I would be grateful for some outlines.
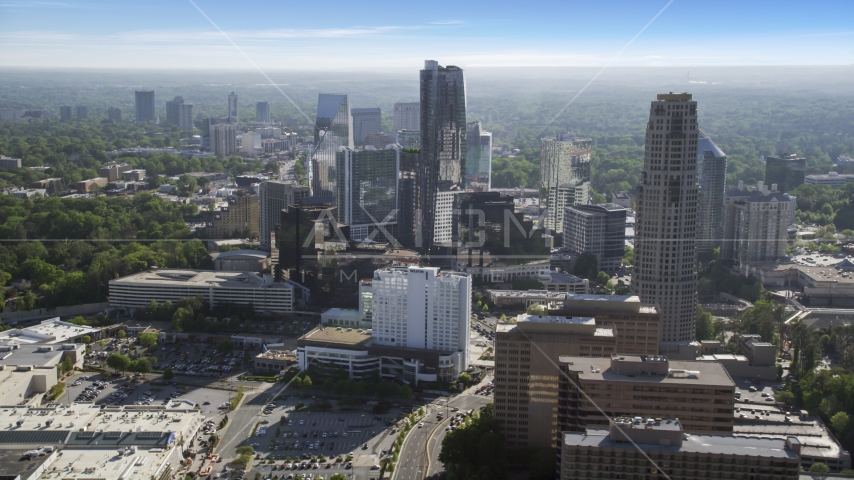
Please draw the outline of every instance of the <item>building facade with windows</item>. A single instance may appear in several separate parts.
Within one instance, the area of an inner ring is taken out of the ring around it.
[[[548,212],[546,222],[546,228],[557,233],[562,232],[564,226],[563,217],[565,208],[572,205],[589,203],[589,186],[591,175],[590,164],[592,149],[592,138],[579,138],[569,132],[555,137],[548,137],[541,139],[540,187],[546,192]]]
[[[777,184],[777,190],[781,193],[786,193],[805,183],[806,159],[790,153],[777,156],[769,156],[765,157],[765,177],[764,181],[766,185]]]
[[[632,290],[644,303],[657,304],[661,310],[660,342],[674,347],[681,343],[693,341],[695,336],[698,274],[697,269],[697,241],[698,207],[697,158],[699,131],[697,120],[697,104],[688,93],[659,94],[651,104],[646,133],[646,142],[641,184],[638,188],[635,234],[635,261],[631,285]]]
[[[358,147],[364,145],[366,138],[370,135],[379,133],[382,129],[381,124],[381,108],[355,108],[351,109],[353,128],[353,134],[354,146]]]
[[[698,253],[711,253],[713,249],[720,246],[723,238],[724,201],[726,188],[726,181],[727,159],[726,154],[705,134],[701,130],[698,142],[698,177],[699,189],[698,238],[697,243]]]
[[[397,243],[398,221],[400,214],[397,210],[398,202],[398,182],[400,159],[400,146],[390,144],[387,148],[379,150],[372,147],[351,149],[346,147],[339,150],[336,156],[336,190],[337,203],[341,222],[350,226],[350,238],[359,242],[368,238],[380,242]]]
[[[442,352],[456,357],[454,364],[440,365],[440,377],[453,379],[468,368],[470,318],[471,312],[471,276],[457,272],[441,272],[435,267],[407,267],[376,270],[372,282],[373,309],[372,330],[374,345]]]
[[[275,234],[276,226],[280,220],[281,212],[288,209],[292,205],[296,205],[303,198],[310,197],[310,187],[296,184],[296,183],[272,180],[263,182],[259,186],[259,234],[261,247],[266,250],[271,249],[271,235]]]
[[[155,91],[135,91],[135,106],[136,120],[140,122],[152,122],[156,120],[155,107]]]
[[[494,395],[495,415],[508,446],[548,448],[554,445],[557,437],[558,379],[560,372],[556,366],[560,356],[569,354],[585,357],[608,357],[616,351],[616,341],[614,329],[600,327],[592,317],[569,317],[543,316],[522,314],[516,317],[516,324],[500,324],[496,325]]]
[[[620,269],[625,251],[625,235],[627,210],[623,207],[615,204],[597,204],[595,205],[574,205],[566,208],[564,215],[563,240],[564,247],[573,255],[577,256],[587,253],[595,256],[598,263],[598,269],[612,275]]]
[[[338,150],[342,147],[350,148],[354,147],[352,117],[348,95],[344,94],[319,94],[314,136],[315,149],[312,164],[312,195],[318,197],[336,197],[336,181],[338,177],[336,170],[336,158]]]
[[[734,261],[737,266],[750,262],[773,261],[785,256],[788,239],[788,227],[790,223],[792,203],[789,195],[768,187],[760,181],[756,189],[748,190],[740,182],[739,189],[727,191],[725,210],[724,237],[721,248],[721,259]]]

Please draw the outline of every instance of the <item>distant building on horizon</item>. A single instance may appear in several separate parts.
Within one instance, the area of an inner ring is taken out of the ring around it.
[[[392,131],[394,135],[401,130],[420,131],[421,127],[421,115],[420,110],[421,104],[418,102],[413,102],[409,103],[395,103],[393,109],[393,126]]]
[[[62,105],[59,107],[60,115],[60,121],[71,121],[72,119],[72,107],[69,105]]]
[[[366,139],[369,135],[378,133],[382,130],[381,123],[381,108],[351,108],[353,128],[353,134],[354,146],[357,147],[364,145]]]
[[[236,124],[239,122],[238,117],[238,96],[233,90],[228,97],[228,110],[227,119],[228,123]]]
[[[698,253],[711,253],[713,249],[720,246],[723,238],[724,204],[726,185],[727,156],[704,132],[700,131],[698,140],[697,163],[699,190],[699,200],[697,244]]]
[[[122,110],[116,107],[110,107],[107,112],[108,118],[111,121],[117,122],[121,122],[122,120]]]
[[[79,121],[88,119],[88,107],[84,105],[79,105],[75,107],[76,119]]]
[[[270,108],[269,102],[256,102],[256,124],[263,125],[267,125],[272,123]]]
[[[184,98],[181,96],[176,96],[171,100],[166,102],[166,122],[176,126],[180,125],[179,124],[180,111],[179,113],[180,106],[184,103]]]
[[[155,92],[153,91],[135,91],[135,102],[136,120],[140,122],[152,122],[156,121],[155,106]]]
[[[777,156],[765,156],[766,163],[764,184],[770,186],[776,184],[778,193],[787,193],[805,182],[806,159],[790,153]]]

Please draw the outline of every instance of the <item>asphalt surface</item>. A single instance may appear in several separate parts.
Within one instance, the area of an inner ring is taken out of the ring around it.
[[[441,440],[444,436],[446,427],[450,424],[451,409],[455,407],[463,411],[471,409],[477,409],[493,401],[491,396],[473,395],[479,385],[473,387],[458,395],[453,397],[440,398],[425,407],[426,415],[422,421],[423,427],[414,427],[405,441],[394,472],[393,480],[420,480],[426,478],[437,478],[444,470],[444,466],[437,460],[441,447]],[[437,421],[436,413],[442,413],[444,417],[443,421]],[[489,381],[488,377],[484,383]]]

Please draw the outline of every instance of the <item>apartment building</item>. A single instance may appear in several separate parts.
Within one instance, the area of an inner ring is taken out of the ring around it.
[[[209,215],[209,219],[205,230],[210,238],[223,238],[238,233],[242,238],[248,232],[248,237],[253,238],[259,234],[259,197],[250,191],[238,190],[224,201],[217,205]]]

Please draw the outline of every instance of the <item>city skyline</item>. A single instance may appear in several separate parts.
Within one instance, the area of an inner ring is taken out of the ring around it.
[[[197,68],[254,69],[253,62],[260,67],[327,70],[346,69],[406,70],[417,67],[421,58],[443,58],[445,63],[467,68],[485,66],[597,66],[612,65],[667,66],[700,65],[849,65],[854,59],[849,45],[854,33],[846,21],[854,11],[854,4],[835,1],[792,15],[795,2],[717,2],[713,10],[692,2],[645,1],[641,2],[613,1],[601,4],[562,5],[549,2],[531,5],[525,10],[496,7],[487,12],[474,5],[453,4],[453,14],[413,15],[409,9],[378,2],[369,9],[353,9],[350,5],[330,6],[332,13],[319,17],[306,5],[280,5],[269,2],[253,2],[257,8],[233,9],[230,3],[219,1],[171,3],[156,1],[137,6],[95,0],[59,2],[16,0],[0,5],[4,28],[0,38],[0,65],[94,68]],[[704,34],[694,23],[679,20],[692,17],[717,27]],[[567,30],[562,13],[586,19]],[[282,29],[277,12],[297,21]],[[380,18],[368,12],[383,8],[388,14]],[[433,12],[451,12],[440,2]],[[633,36],[654,18],[647,28],[632,42]],[[158,15],[164,6],[175,15]],[[555,15],[540,15],[544,9]]]

